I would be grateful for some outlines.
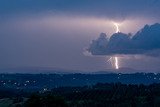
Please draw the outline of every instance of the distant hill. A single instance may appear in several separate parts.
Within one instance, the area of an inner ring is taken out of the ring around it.
[[[11,67],[9,68],[0,68],[0,73],[20,73],[24,74],[22,73],[27,74],[25,73],[30,74],[40,74],[38,73],[47,74],[72,74],[76,73],[89,74],[102,74],[117,73],[142,73],[149,72],[147,73],[151,72],[151,71],[145,70],[140,70],[126,67],[122,67],[118,69],[107,69],[99,71],[85,71],[65,69],[61,68],[49,67]],[[152,71],[153,72],[158,72],[156,71]]]
[[[29,73],[33,74],[31,73],[35,74],[40,73],[45,73],[43,74],[47,73],[46,74],[50,73],[63,74],[74,73],[79,71],[73,70],[69,70],[60,68],[48,67],[12,67],[10,68],[2,68],[0,69],[0,73]]]

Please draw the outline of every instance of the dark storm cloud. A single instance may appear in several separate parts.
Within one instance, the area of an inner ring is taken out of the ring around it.
[[[113,34],[110,38],[109,40],[106,35],[103,32],[97,40],[93,40],[90,46],[87,50],[93,54],[94,55],[106,55],[123,54],[142,54],[154,56],[159,56],[160,44],[160,24],[157,23],[153,25],[145,25],[144,28],[139,31],[133,36],[130,35],[132,34],[125,34],[120,32],[118,33]]]
[[[160,1],[158,0],[113,0],[33,0],[1,0],[0,3],[0,9],[1,15],[4,14],[17,14],[21,13],[23,14],[28,13],[32,13],[36,14],[42,12],[47,12],[45,11],[51,12],[55,14],[57,13],[71,15],[80,15],[95,16],[99,17],[102,16],[110,18],[114,18],[120,20],[122,20],[128,16],[143,15],[147,16],[152,14],[153,15],[160,16],[159,12],[160,6]],[[153,14],[153,12],[155,12],[158,14]]]

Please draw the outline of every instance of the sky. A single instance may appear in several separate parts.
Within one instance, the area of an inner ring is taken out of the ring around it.
[[[127,51],[119,52],[116,51],[114,54],[98,54],[94,55],[91,51],[88,51],[93,41],[91,40],[97,40],[102,33],[105,33],[108,38],[112,38],[112,37],[116,32],[116,28],[114,24],[117,23],[120,30],[123,34],[130,35],[134,38],[133,36],[138,36],[137,32],[144,28],[145,24],[152,25],[156,23],[160,23],[160,0],[33,0],[0,0],[0,51],[1,49],[0,58],[0,68],[33,67],[45,67],[61,69],[82,71],[83,72],[89,72],[112,69],[117,69],[111,64],[115,62],[114,58],[117,57],[118,59],[118,64],[119,68],[130,68],[134,69],[143,70],[146,72],[158,72],[160,69],[159,62],[160,64],[160,59],[159,55],[150,55],[143,51],[136,53],[137,49],[134,44],[132,53]],[[145,43],[143,40],[152,40],[152,36],[147,37],[143,36],[144,38],[139,41]],[[154,34],[152,31],[154,31],[150,25],[149,28],[151,27],[151,32],[146,34]],[[157,46],[153,41],[149,42],[149,43]],[[138,46],[143,46],[139,42],[139,44]],[[112,46],[110,50],[114,50]],[[124,46],[120,48],[124,50]],[[112,57],[111,61],[108,60]],[[160,49],[158,46],[156,49]],[[157,50],[156,53],[160,53]],[[157,32],[160,33],[159,29]],[[155,49],[153,48],[149,50]],[[145,35],[144,33],[141,34]]]

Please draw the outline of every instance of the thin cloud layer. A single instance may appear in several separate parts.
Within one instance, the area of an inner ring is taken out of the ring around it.
[[[121,33],[121,32],[113,34],[109,39],[106,35],[107,34],[102,33],[98,39],[97,40],[93,40],[88,49],[86,50],[89,52],[93,55],[108,55],[125,54],[127,55],[132,54],[143,54],[153,56],[159,56],[160,48],[160,24],[157,23],[153,25],[145,25],[144,28],[143,28],[134,35]]]

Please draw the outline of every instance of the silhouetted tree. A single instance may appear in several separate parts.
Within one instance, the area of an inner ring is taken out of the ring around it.
[[[49,95],[41,95],[35,94],[33,95],[26,101],[25,106],[28,107],[68,107],[67,103],[60,97],[58,97],[51,95],[47,94]]]

